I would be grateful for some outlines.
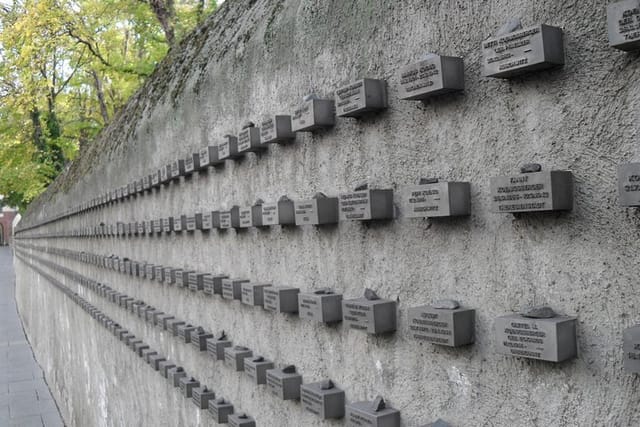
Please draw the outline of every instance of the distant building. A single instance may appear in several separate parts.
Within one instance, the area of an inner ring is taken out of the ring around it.
[[[16,217],[19,217],[18,211],[16,209],[7,207],[3,207],[0,213],[0,246],[10,245],[12,240],[13,230],[13,224]]]

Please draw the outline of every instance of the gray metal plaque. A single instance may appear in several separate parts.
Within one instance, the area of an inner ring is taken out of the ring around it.
[[[204,286],[204,277],[208,276],[208,274],[206,273],[198,273],[194,272],[188,275],[188,284],[189,290],[194,291],[203,290]]]
[[[224,165],[224,159],[219,158],[218,146],[209,146],[204,148],[199,151],[199,162],[201,170],[205,169],[209,166],[215,166]]]
[[[264,203],[260,206],[262,206],[262,225],[267,226],[278,225],[278,202],[275,203]]]
[[[260,138],[260,129],[255,127],[248,127],[239,132],[238,137],[238,141],[237,145],[239,153],[253,152],[264,151],[267,147],[261,143]]]
[[[158,187],[160,184],[160,175],[159,171],[157,171],[152,174],[151,175],[151,186],[154,187]],[[128,196],[128,191],[127,194]]]
[[[179,380],[180,388],[181,392],[184,397],[191,398],[193,389],[200,386],[200,382],[192,378],[184,377]]]
[[[191,333],[191,345],[199,351],[207,351],[207,340],[213,338],[213,334],[206,332],[203,328],[199,328]]]
[[[300,108],[296,109],[291,119],[291,127],[293,132],[313,132],[325,128],[333,127],[335,124],[335,105],[333,100],[323,99],[311,99],[304,102]]]
[[[196,214],[196,228],[201,230],[203,231],[207,231],[211,229],[213,224],[212,223],[212,212],[208,212],[200,213]]]
[[[342,321],[342,294],[326,293],[321,294],[311,292],[307,293],[300,293],[298,297],[299,311],[299,315],[301,318],[323,323],[333,323]]]
[[[149,175],[145,175],[142,179],[143,184],[142,187],[143,191],[149,190],[150,188],[150,179]],[[120,195],[122,196],[121,189],[120,191]]]
[[[225,348],[232,347],[232,342],[226,339],[210,338],[206,340],[207,346],[207,353],[216,360],[223,361],[225,360]]]
[[[224,348],[225,364],[231,367],[236,371],[243,371],[245,358],[252,357],[253,354],[251,350],[245,347],[237,346]]]
[[[164,361],[167,359],[163,356],[158,354],[153,355],[149,356],[149,363],[155,371],[159,371],[160,365],[159,367],[160,362]]]
[[[372,79],[365,78],[340,88],[335,91],[336,113],[338,117],[360,117],[368,113],[384,110],[388,107],[387,98],[386,81],[382,80]]]
[[[626,163],[618,166],[618,182],[620,205],[626,207],[640,207],[640,163]]]
[[[560,362],[576,356],[576,317],[558,316],[551,318],[529,318],[516,314],[498,317],[495,322],[496,346],[498,353],[513,356],[556,362]]]
[[[470,184],[467,182],[435,182],[437,183],[424,184],[406,187],[402,190],[402,198],[404,210],[404,216],[412,218],[461,216],[470,214]]]
[[[182,278],[183,269],[182,269],[175,268],[171,270],[171,274],[169,280],[169,284],[176,284],[183,279]]]
[[[179,287],[188,287],[189,283],[189,278],[191,274],[196,273],[193,271],[188,271],[182,270],[180,278],[176,273],[176,285]]]
[[[266,371],[266,383],[268,388],[271,393],[283,400],[300,400],[300,387],[302,383],[302,375],[296,372],[292,373],[286,373],[281,369],[270,369]]]
[[[193,215],[186,215],[185,218],[185,230],[191,232],[196,230],[196,216],[195,214]]]
[[[153,220],[153,231],[154,233],[159,234],[162,232],[162,223],[161,219],[155,219],[157,220]]]
[[[266,384],[266,371],[274,368],[274,363],[261,357],[249,357],[244,359],[244,370],[247,375],[253,380],[255,384],[261,385]]]
[[[405,100],[423,100],[435,96],[457,91],[464,91],[464,66],[462,58],[448,56],[430,55],[430,57],[400,69],[400,84],[398,88],[399,94],[399,98]]]
[[[228,421],[229,427],[256,427],[256,423],[253,417],[251,417],[245,414],[232,414],[228,416]]]
[[[338,198],[332,197],[323,197],[317,198],[296,201],[294,202],[295,216],[295,222],[297,226],[306,225],[321,225],[337,223],[339,219],[338,208]]]
[[[172,362],[168,360],[164,360],[166,361],[160,361],[159,364],[159,368],[158,370],[160,373],[164,378],[168,378],[168,372],[171,368],[175,368],[177,366]]]
[[[184,163],[184,167],[185,175],[190,175],[195,171],[200,169],[199,158],[199,153],[194,153],[186,158],[185,157]]]
[[[185,325],[185,322],[175,318],[170,320],[167,323],[167,330],[172,332],[172,334],[174,337],[178,336],[178,328],[183,325]]]
[[[154,276],[156,281],[162,283],[164,280],[164,267],[160,265],[156,265],[155,268]]]
[[[490,184],[492,203],[492,212],[499,213],[510,213],[544,211],[571,210],[573,206],[573,177],[571,171],[540,171],[542,172],[526,173],[514,176],[503,176],[491,178]]]
[[[607,8],[607,23],[609,43],[611,47],[626,51],[630,51],[640,49],[640,0],[628,0],[610,3]]]
[[[258,306],[263,307],[264,303],[264,288],[272,286],[271,284],[261,283],[252,283],[248,281],[241,284],[241,290],[242,293],[241,298],[242,303],[247,305],[254,306]]]
[[[218,152],[219,160],[232,159],[242,158],[244,154],[239,152],[238,147],[238,139],[234,136],[226,135],[223,140],[218,146]]]
[[[169,171],[170,165],[166,165],[160,168],[160,180],[162,184],[166,184],[170,180]]]
[[[287,115],[274,115],[262,121],[260,128],[260,139],[262,144],[276,143],[283,144],[291,143],[295,138],[295,132],[292,131],[291,126],[291,117]]]
[[[168,379],[173,386],[175,387],[179,387],[180,385],[180,380],[185,377],[186,377],[186,373],[182,367],[173,367],[169,369],[168,369],[167,373]]]
[[[298,300],[299,288],[289,287],[281,287],[271,286],[263,288],[264,309],[278,313],[298,313]]]
[[[197,387],[192,389],[192,398],[195,405],[200,409],[208,409],[210,401],[215,400],[215,392],[211,391],[205,386]]]
[[[203,278],[203,292],[208,295],[212,295],[217,294],[222,295],[222,280],[229,277],[226,275],[208,275]]]
[[[364,298],[357,298],[342,301],[343,320],[346,328],[363,331],[372,334],[380,334],[393,332],[397,329],[396,301],[383,299],[371,300]]]
[[[173,231],[177,233],[179,233],[185,230],[186,228],[186,215],[180,215],[182,216],[177,216],[174,218],[173,227]]]
[[[252,207],[241,207],[238,212],[239,218],[239,222],[240,228],[249,228],[253,226],[252,215]]]
[[[417,340],[439,345],[454,347],[463,346],[473,343],[475,338],[475,310],[462,308],[454,309],[439,309],[428,306],[422,306],[408,309],[408,315],[409,329],[412,337]]]
[[[624,366],[627,372],[638,374],[640,374],[640,325],[636,325],[636,326],[628,328],[623,331]]]
[[[339,217],[340,221],[353,220],[360,220],[364,221],[393,219],[394,215],[393,194],[393,190],[389,189],[387,190],[364,190],[340,194],[339,199]]]
[[[154,266],[153,264],[146,264],[145,269],[145,277],[150,280],[153,280],[155,271]]]
[[[345,426],[348,427],[360,427],[364,426],[377,427],[400,427],[400,411],[389,407],[376,411],[370,401],[365,401],[363,402],[354,402],[346,405]]]
[[[304,409],[314,414],[322,419],[339,419],[344,417],[345,413],[345,394],[344,390],[337,388],[330,382],[318,382],[305,384],[301,385],[300,390],[301,395],[300,398],[302,406]],[[323,387],[328,383],[332,386],[328,388]]]
[[[228,229],[232,228],[231,213],[230,211],[221,211],[219,214],[220,225],[219,226],[220,229]]]
[[[483,61],[483,76],[488,77],[509,78],[526,73],[564,65],[564,46],[562,29],[546,25],[539,25],[519,30],[508,34],[488,39],[482,43]]]
[[[191,338],[192,332],[194,332],[197,328],[197,327],[190,324],[183,324],[177,326],[177,330],[178,332],[177,336],[182,339],[183,339],[186,344],[192,343],[191,342]]]
[[[242,284],[250,281],[246,279],[232,279],[226,278],[222,280],[222,296],[224,299],[235,300],[242,300]]]
[[[210,401],[208,410],[213,419],[216,423],[221,424],[228,423],[228,417],[234,413],[234,409],[233,404],[227,401],[223,398],[219,398]]]
[[[176,179],[183,175],[184,175],[184,160],[182,159],[178,159],[180,160],[175,160],[170,163],[170,168],[169,175],[171,179]]]

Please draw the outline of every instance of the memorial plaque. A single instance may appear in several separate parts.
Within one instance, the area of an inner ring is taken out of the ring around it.
[[[393,219],[394,215],[393,194],[393,190],[374,190],[366,189],[348,193],[339,194],[339,217],[340,221],[351,220],[359,220],[363,221],[376,220],[386,220]]]
[[[222,280],[229,277],[226,275],[219,274],[211,276],[208,275],[203,278],[203,292],[208,295],[213,295],[215,294],[222,295]]]
[[[557,316],[550,318],[531,318],[516,314],[497,317],[495,324],[497,353],[514,356],[555,362],[559,362],[576,357],[576,318],[567,316]]]
[[[153,264],[146,264],[145,269],[146,274],[145,277],[150,280],[154,280],[155,269]]]
[[[173,229],[173,217],[169,217],[167,218],[163,218],[162,221],[162,226],[163,232],[168,233],[170,233]]]
[[[467,182],[451,182],[432,180],[434,182],[424,183],[413,186],[405,187],[402,192],[403,204],[405,212],[404,216],[411,218],[438,217],[445,217],[470,215],[471,210],[470,195],[470,184]]]
[[[191,342],[192,346],[196,348],[199,351],[207,351],[207,339],[213,338],[213,334],[206,332],[202,327],[198,327],[195,331],[191,333]]]
[[[266,150],[267,146],[262,144],[260,140],[260,129],[255,127],[253,123],[250,123],[250,126],[246,126],[239,132],[238,137],[238,152],[242,153],[253,152],[257,152]]]
[[[180,387],[181,393],[184,397],[191,398],[192,396],[193,388],[200,387],[200,383],[192,377],[189,378],[185,376],[179,380]]]
[[[564,46],[562,29],[546,25],[537,25],[529,28],[517,30],[513,32],[488,39],[482,43],[483,73],[485,77],[509,78],[527,73],[564,65]]]
[[[222,280],[222,298],[230,300],[242,300],[242,284],[250,281],[246,279],[232,279],[226,278]]]
[[[239,229],[240,227],[240,220],[239,213],[240,209],[239,206],[234,206],[230,209],[231,219],[231,227],[235,229]]]
[[[174,319],[174,316],[167,314],[163,314],[159,316],[158,316],[156,320],[156,326],[164,330],[167,330],[167,325],[168,321]]]
[[[204,290],[204,278],[212,275],[205,273],[194,273],[189,275],[189,290],[194,291]]]
[[[244,371],[244,362],[245,358],[252,356],[252,351],[246,347],[240,346],[234,346],[224,348],[225,364],[231,367],[236,371]]]
[[[275,115],[269,117],[262,121],[260,128],[260,139],[262,144],[276,143],[281,144],[287,144],[293,142],[295,139],[295,134],[292,130],[291,125],[291,116],[285,115]]]
[[[149,345],[141,341],[133,343],[132,348],[134,352],[139,356],[137,357],[141,357],[143,356],[142,351],[146,349],[149,349]]]
[[[230,211],[221,211],[219,214],[220,225],[219,226],[220,229],[228,229],[232,228],[231,213]]]
[[[180,215],[182,216],[178,216],[174,217],[173,226],[173,231],[177,233],[181,233],[182,231],[186,229],[186,215]]]
[[[263,288],[264,310],[273,311],[277,313],[298,313],[298,300],[299,288],[289,287],[279,287],[272,286]]]
[[[573,206],[573,174],[569,171],[542,171],[538,172],[524,173],[514,176],[503,176],[491,178],[490,184],[492,201],[492,212],[499,213],[513,213],[526,212],[571,210]]]
[[[274,368],[274,362],[265,359],[261,356],[257,357],[249,357],[244,359],[244,370],[247,374],[254,382],[256,384],[261,385],[266,384],[266,371]]]
[[[233,404],[223,398],[218,398],[209,402],[209,413],[213,418],[216,423],[221,424],[227,423],[229,415],[234,414],[234,409]]]
[[[347,328],[366,332],[370,334],[380,334],[394,332],[397,326],[396,314],[397,306],[396,301],[385,299],[380,299],[374,292],[367,290],[364,297],[342,301],[343,320]]]
[[[157,171],[152,174],[151,175],[151,186],[154,187],[159,187],[160,183],[160,173],[161,172]]]
[[[153,232],[153,221],[151,220],[146,220],[148,221],[144,221],[145,225],[146,234],[150,236]]]
[[[607,23],[609,43],[611,47],[625,51],[631,51],[640,49],[640,0],[628,0],[610,3],[607,8]]]
[[[640,163],[626,163],[618,166],[618,182],[620,205],[624,207],[640,207]]]
[[[262,222],[263,226],[282,225],[284,226],[289,225],[295,225],[295,210],[293,201],[286,196],[282,196],[277,203],[264,203],[262,206]]]
[[[193,215],[186,215],[185,218],[185,227],[186,231],[191,232],[195,231],[196,229],[196,218],[195,214]]]
[[[241,284],[241,290],[242,294],[241,297],[242,303],[251,306],[258,306],[263,307],[264,303],[264,288],[272,286],[271,284],[261,283],[252,283],[248,281]]]
[[[221,334],[214,338],[210,338],[206,340],[207,346],[207,352],[210,356],[216,360],[225,361],[225,349],[232,346],[232,342],[227,339],[226,335],[223,331]]]
[[[201,387],[196,387],[192,389],[192,396],[194,404],[200,409],[208,409],[210,401],[215,400],[215,393],[209,390],[205,385]]]
[[[160,265],[159,266],[155,266],[155,270],[154,275],[156,281],[162,283],[164,280],[164,267]]]
[[[181,279],[177,274],[176,277],[176,285],[179,287],[188,287],[189,285],[189,276],[194,273],[196,272],[192,271],[185,271],[183,270],[181,275]]]
[[[135,189],[136,193],[142,193],[143,191],[143,183],[142,179],[135,181]]]
[[[199,151],[199,161],[201,170],[205,169],[209,166],[219,166],[224,165],[224,159],[219,157],[219,150],[218,146],[209,146],[204,148]]]
[[[191,338],[192,332],[194,332],[197,328],[197,327],[190,324],[183,324],[177,326],[178,336],[181,340],[182,338],[187,345],[191,342]]]
[[[203,231],[207,231],[211,229],[212,227],[212,213],[210,212],[207,212],[203,213],[198,213],[195,215],[196,223],[196,229],[202,230]]]
[[[251,208],[252,212],[252,225],[255,227],[264,227],[262,216],[262,206],[264,202],[263,201],[259,199]]]
[[[239,216],[239,224],[240,228],[249,228],[253,226],[252,215],[252,207],[241,207],[238,212]]]
[[[464,68],[463,59],[458,57],[444,56],[431,54],[422,60],[404,67],[400,69],[400,84],[398,88],[399,94],[399,98],[405,100],[424,100],[431,97],[453,92],[464,90]]]
[[[323,289],[306,293],[300,293],[298,297],[299,315],[302,319],[306,319],[322,323],[333,323],[342,321],[342,294],[337,294],[333,291],[329,289]]]
[[[305,384],[300,386],[300,398],[303,408],[308,411],[323,419],[339,419],[344,417],[345,413],[345,392],[335,386],[331,380]]]
[[[266,381],[269,391],[276,396],[283,400],[300,400],[300,387],[302,383],[302,376],[296,372],[295,366],[291,365],[280,369],[270,369],[266,371]]]
[[[154,219],[152,223],[153,225],[153,232],[157,234],[160,234],[162,231],[162,221],[159,219],[155,220]]]
[[[166,361],[161,361],[159,364],[159,368],[158,370],[160,373],[164,378],[168,378],[169,370],[176,367],[171,361],[165,360]]]
[[[296,109],[291,119],[291,128],[293,132],[313,132],[325,128],[329,128],[335,126],[335,105],[333,100],[327,99],[317,99],[312,96],[307,98],[300,107]]]
[[[179,179],[179,177],[184,175],[185,171],[184,160],[180,159],[179,160],[175,160],[170,163],[169,172],[169,176],[171,180]]]
[[[173,270],[173,268],[171,267],[165,267],[163,273],[164,283],[169,284],[171,283],[172,278],[171,278]]]
[[[365,78],[340,88],[335,91],[336,113],[338,117],[353,117],[357,118],[369,113],[385,110],[388,106],[387,99],[386,81],[382,80],[372,79]]]
[[[166,165],[162,167],[161,167],[159,171],[161,184],[165,184],[169,182],[170,180],[169,171],[170,165]]]
[[[170,320],[167,323],[167,330],[171,331],[174,337],[178,336],[178,328],[181,326],[185,325],[185,322],[175,318]]]
[[[331,197],[327,197],[322,194],[318,194],[317,196],[311,199],[294,201],[295,219],[296,226],[307,225],[318,225],[333,224],[337,223],[339,219],[338,202],[338,198]]]
[[[380,427],[400,427],[400,411],[386,406],[383,401],[381,406],[377,401],[382,398],[378,398],[373,402],[368,401],[358,402],[354,402],[346,405],[346,413],[345,418],[347,427],[359,427],[363,426]]]
[[[630,373],[640,374],[640,324],[632,327],[628,328],[623,331],[624,366],[626,371]]]
[[[253,418],[243,413],[237,414],[230,414],[228,417],[228,421],[229,427],[256,427],[256,422]]]
[[[150,176],[149,175],[145,175],[142,179],[143,184],[142,186],[142,190],[145,191],[149,190],[151,186],[150,180]]]
[[[171,270],[171,272],[169,280],[169,284],[176,284],[183,279],[182,278],[183,269],[182,269],[175,268]]]
[[[219,160],[224,160],[229,159],[233,160],[241,158],[244,156],[244,153],[240,153],[238,149],[238,140],[235,136],[229,135],[225,135],[222,142],[218,146],[218,152]]]
[[[195,153],[190,156],[186,157],[184,161],[184,172],[185,176],[189,176],[193,174],[193,172],[200,169],[199,162],[199,153]]]
[[[175,367],[168,369],[167,373],[168,377],[169,380],[174,387],[180,387],[180,381],[181,379],[186,377],[186,373],[182,367]]]
[[[426,305],[408,309],[408,316],[409,328],[412,337],[417,340],[450,347],[457,347],[472,344],[475,338],[475,310],[458,307],[454,309],[442,308],[437,308]]]
[[[150,348],[148,348],[143,350],[142,349],[141,355],[142,359],[148,364],[150,364],[150,357],[158,354],[157,351],[154,350]]]

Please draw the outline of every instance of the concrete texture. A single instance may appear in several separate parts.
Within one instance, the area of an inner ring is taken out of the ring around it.
[[[0,426],[21,426],[56,427],[64,425],[62,421],[58,410],[43,376],[42,370],[35,359],[29,343],[24,334],[21,321],[16,310],[15,297],[15,281],[12,260],[12,249],[3,246],[0,250]]]
[[[351,189],[364,180],[381,188],[399,188],[430,176],[471,183],[472,215],[468,218],[431,221],[405,218],[368,226],[353,221],[318,230],[313,227],[201,233],[122,239],[44,239],[37,243],[214,272],[306,290],[327,286],[357,298],[366,286],[399,303],[399,330],[393,336],[378,338],[280,315],[110,272],[53,256],[54,260],[210,330],[227,329],[232,340],[277,363],[295,363],[307,383],[330,377],[353,403],[382,394],[391,406],[402,410],[403,426],[416,426],[441,418],[457,426],[640,425],[639,378],[622,371],[622,330],[639,321],[637,284],[640,268],[634,255],[640,221],[636,211],[617,207],[616,164],[640,158],[637,139],[640,128],[638,56],[607,47],[605,1],[381,1],[239,0],[227,2],[168,58],[112,125],[31,208],[23,221],[26,226],[126,183],[238,130],[247,118],[257,123],[263,114],[290,113],[307,92],[329,97],[334,89],[361,77],[388,79],[390,109],[363,120],[341,119],[334,129],[314,135],[300,135],[294,145],[270,147],[268,154],[256,155],[115,206],[33,230],[40,233],[117,221],[136,221],[280,198],[308,198],[319,190],[331,196]],[[104,330],[85,319],[86,315],[18,262],[17,299],[31,343],[70,425],[204,425],[208,419],[125,349],[106,340]],[[157,349],[182,361],[188,372],[267,426],[341,425],[342,421],[321,423],[297,403],[280,401],[248,378],[179,343],[101,299],[94,304],[127,325]],[[480,78],[480,43],[513,16],[522,16],[524,26],[542,22],[565,30],[566,67],[509,81]],[[578,358],[558,365],[506,357],[494,352],[493,319],[523,306],[548,303],[559,313],[578,316]],[[545,169],[570,169],[575,175],[575,208],[571,213],[515,216],[490,213],[489,178],[515,172],[525,162],[541,162]],[[476,344],[460,349],[443,348],[411,341],[406,320],[406,309],[443,298],[453,298],[477,310]],[[466,93],[422,103],[397,100],[398,70],[429,51],[465,57]]]

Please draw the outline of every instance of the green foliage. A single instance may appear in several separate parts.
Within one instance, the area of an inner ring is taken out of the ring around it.
[[[200,0],[57,0],[1,0],[0,5],[0,194],[5,196],[4,203],[23,208],[44,189],[77,154],[80,148],[89,143],[119,110],[150,74],[172,46],[216,8],[216,2]]]

